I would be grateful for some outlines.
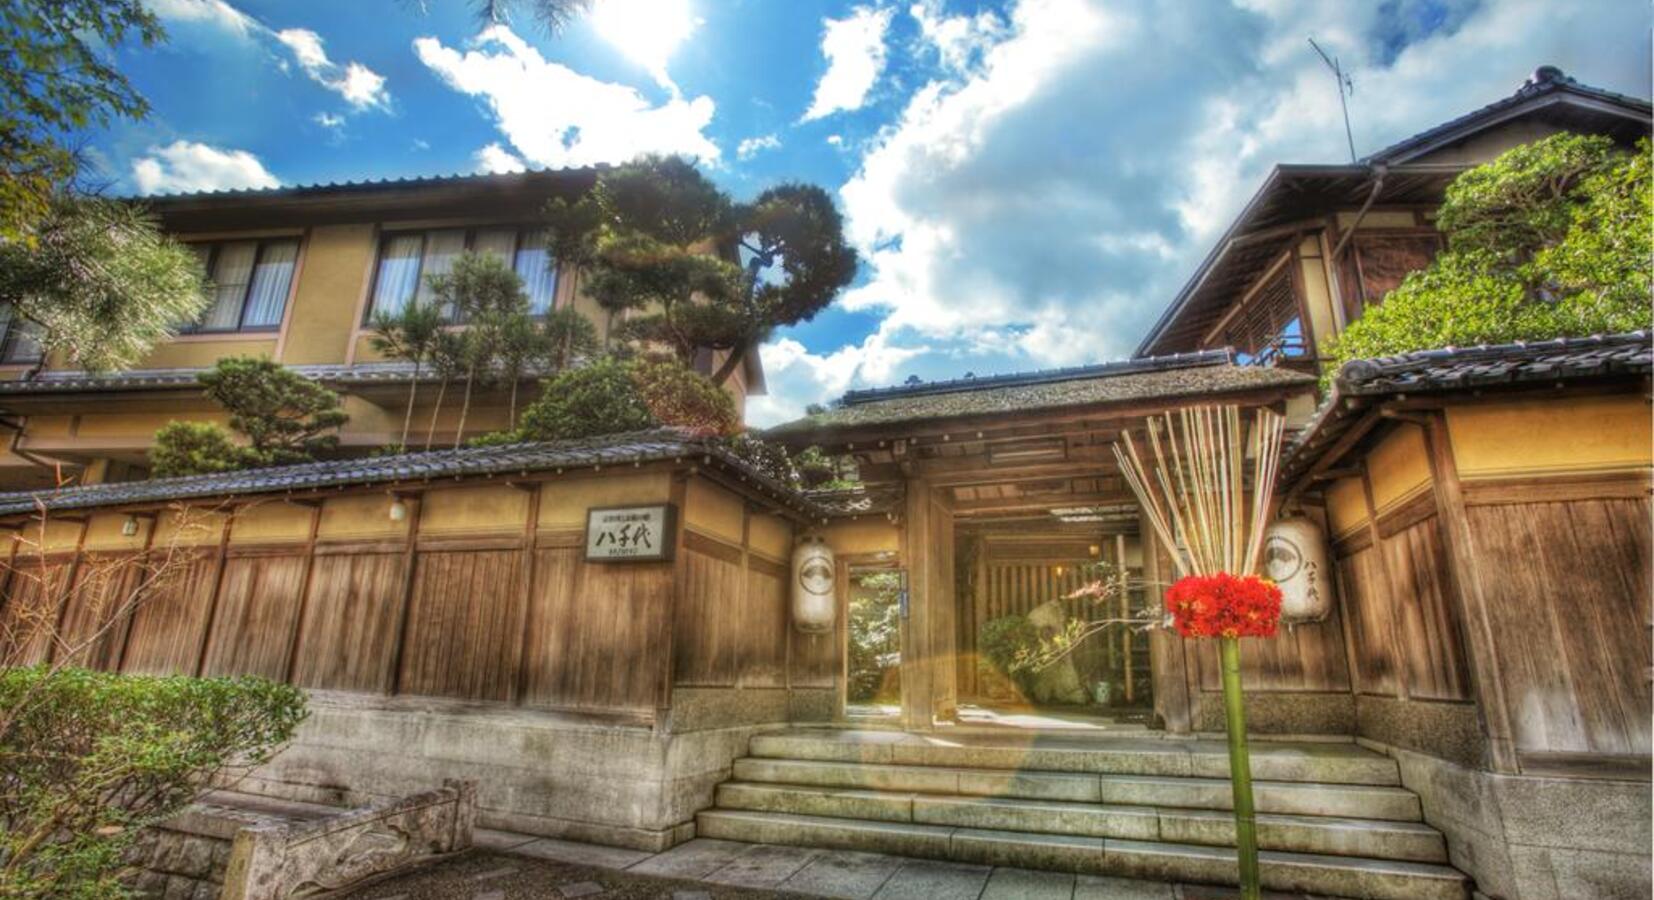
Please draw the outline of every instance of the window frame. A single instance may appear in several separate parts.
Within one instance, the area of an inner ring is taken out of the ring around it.
[[[377,237],[371,278],[368,283],[359,327],[371,330],[376,311],[374,303],[384,261],[384,253],[387,242],[396,238],[417,235],[421,241],[418,257],[419,273],[415,280],[415,298],[410,298],[409,303],[416,299],[424,278],[425,249],[431,232],[464,231],[464,253],[473,251],[477,232],[510,229],[513,233],[512,257],[507,264],[516,273],[517,256],[522,252],[524,234],[545,229],[545,225],[533,223],[507,222],[489,224],[443,226],[439,225],[381,230]],[[562,267],[560,261],[553,257],[551,295],[546,311],[541,313],[530,313],[531,319],[540,320],[558,309],[558,293],[562,280]],[[464,321],[444,317],[444,326],[462,326]]]
[[[242,288],[236,326],[232,328],[206,328],[197,323],[188,323],[177,328],[177,336],[212,336],[242,334],[275,334],[280,332],[290,311],[303,249],[303,240],[299,235],[270,237],[186,242],[191,246],[207,246],[209,250],[204,266],[209,282],[222,249],[226,244],[252,242],[256,244],[252,265],[248,272],[247,282]],[[258,269],[268,245],[290,243],[295,246],[294,258],[287,288],[282,300],[282,313],[280,319],[272,325],[247,326],[246,321],[250,295]],[[200,314],[203,319],[210,310],[210,306]]]
[[[41,364],[45,361],[46,355],[44,348],[37,343],[37,352],[32,358],[12,358],[12,354],[17,346],[20,333],[32,323],[19,317],[14,308],[11,315],[4,323],[0,332],[0,368],[30,368]]]

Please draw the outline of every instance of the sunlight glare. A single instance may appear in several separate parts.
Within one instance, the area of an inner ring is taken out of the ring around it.
[[[666,64],[675,50],[695,29],[700,22],[692,13],[689,0],[603,0],[593,6],[589,19],[597,33],[629,59],[645,67],[658,82],[670,88],[672,84],[666,73]]]

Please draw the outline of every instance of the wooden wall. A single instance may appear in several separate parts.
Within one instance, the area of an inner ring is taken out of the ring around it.
[[[738,529],[750,530],[744,499],[709,487],[685,493],[685,477],[661,473],[444,489],[406,497],[406,517],[392,520],[389,495],[347,495],[304,509],[277,501],[250,505],[191,546],[175,547],[150,518],[143,523],[148,549],[112,551],[70,547],[64,552],[18,554],[0,575],[0,651],[17,663],[45,661],[55,653],[38,622],[58,622],[71,643],[112,624],[81,656],[83,664],[133,673],[221,675],[255,674],[315,689],[433,697],[648,718],[669,703],[670,684],[783,688],[792,662],[801,681],[831,683],[836,657],[821,659],[821,648],[791,640],[786,591],[791,526],[775,515],[750,514],[761,521],[751,541],[729,540],[684,526],[675,562],[585,563],[583,523],[587,506],[677,501],[687,523],[701,518],[686,502],[734,501]],[[147,598],[127,617],[116,608],[142,583]]]

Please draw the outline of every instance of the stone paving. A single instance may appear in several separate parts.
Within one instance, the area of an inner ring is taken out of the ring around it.
[[[1236,892],[1196,886],[906,858],[874,853],[746,843],[698,838],[658,854],[482,829],[476,830],[476,846],[497,853],[717,885],[855,900],[1219,900]],[[601,897],[588,882],[560,886],[564,898]],[[679,889],[672,900],[706,900],[710,893]],[[492,900],[486,890],[462,900]],[[1267,895],[1295,899],[1303,895]]]

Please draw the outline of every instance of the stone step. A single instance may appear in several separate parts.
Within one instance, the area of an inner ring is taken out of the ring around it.
[[[854,763],[749,757],[735,760],[732,773],[735,781],[876,791],[1070,801],[1148,807],[1223,810],[1232,809],[1232,787],[1226,778],[1114,775]],[[1418,822],[1422,816],[1417,796],[1406,790],[1388,786],[1259,781],[1253,783],[1259,812]]]
[[[1171,881],[1223,884],[1236,883],[1236,866],[1233,851],[1208,846],[1086,836],[1033,834],[927,824],[868,821],[781,813],[714,809],[697,815],[697,836],[750,842],[871,851],[979,864],[1001,865]],[[1263,850],[1260,857],[1263,886],[1273,890],[1378,900],[1466,900],[1466,877],[1450,867],[1421,863]]]
[[[1154,738],[1112,737],[1106,740],[1054,735],[931,736],[878,730],[826,729],[757,735],[751,740],[749,754],[755,757],[803,760],[1105,774],[1228,778],[1228,754],[1225,742],[1212,740],[1172,741]],[[1258,780],[1399,786],[1399,768],[1392,759],[1350,743],[1257,741],[1251,747],[1252,776]]]
[[[717,789],[716,806],[721,809],[964,827],[1015,832],[1070,835],[1220,846],[1234,846],[1233,819],[1229,812],[1041,800],[890,792],[735,782],[726,782]],[[1266,849],[1330,855],[1445,863],[1447,856],[1445,842],[1439,831],[1419,823],[1346,818],[1262,814],[1258,819],[1260,846]]]

